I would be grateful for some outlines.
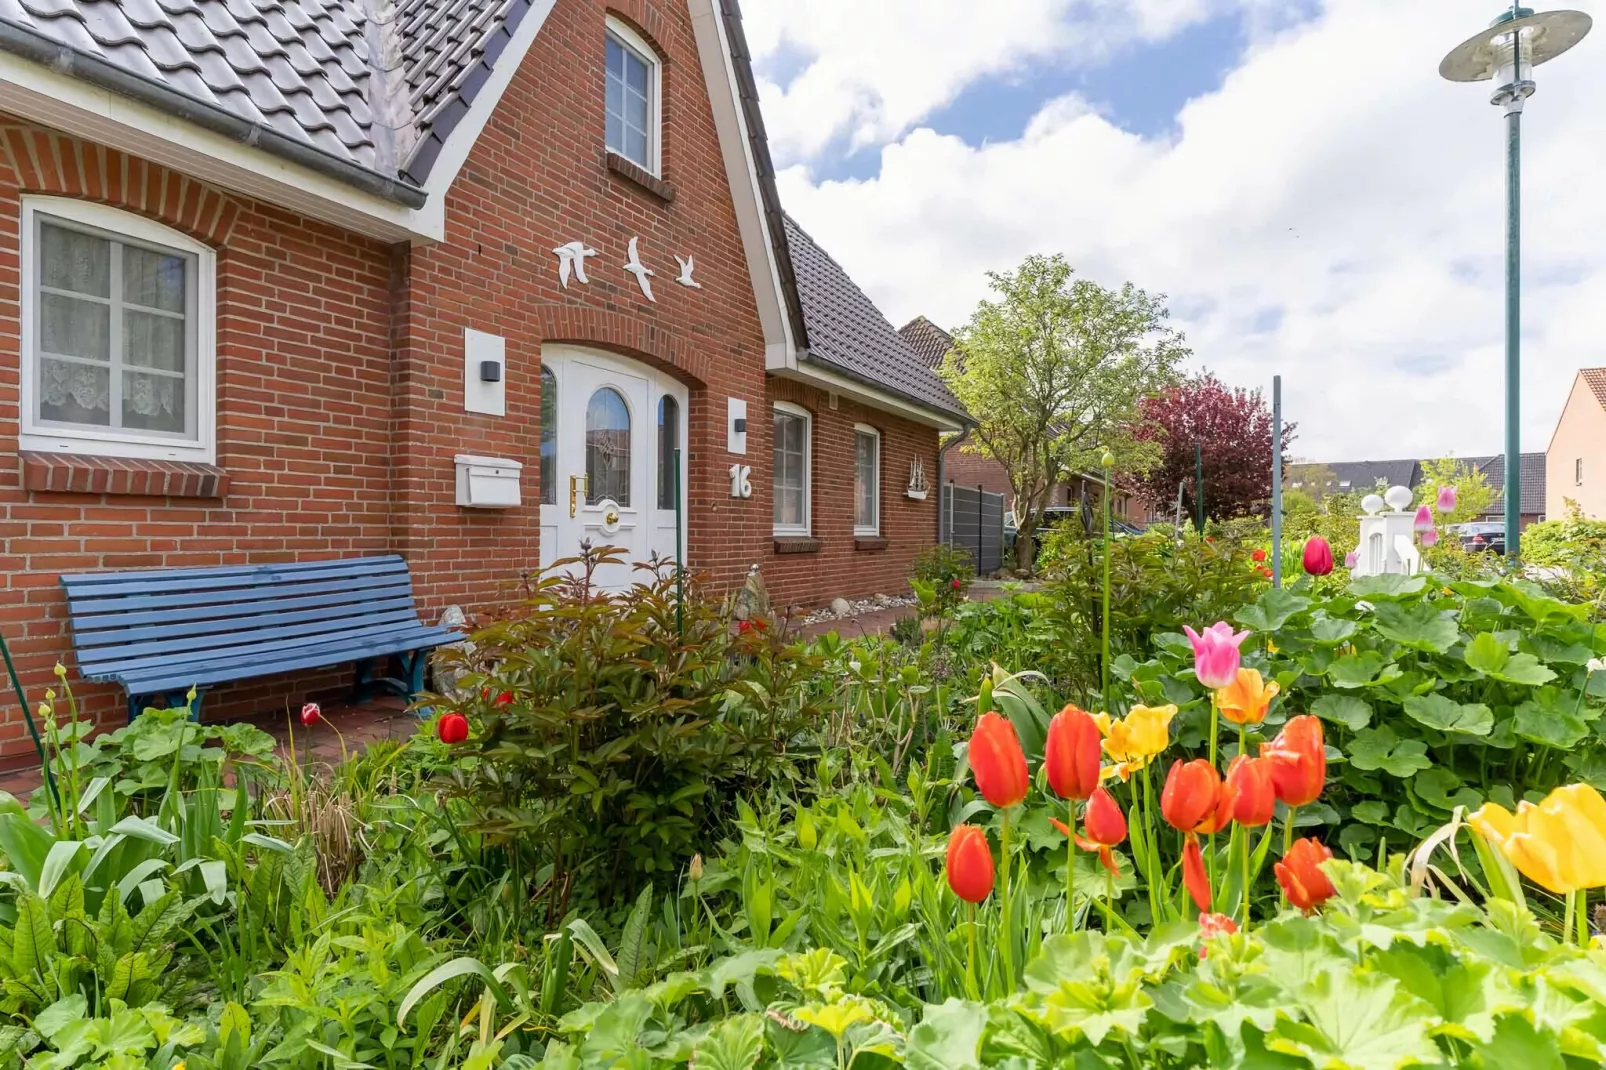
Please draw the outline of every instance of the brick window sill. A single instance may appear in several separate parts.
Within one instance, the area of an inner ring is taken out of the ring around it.
[[[639,187],[666,204],[673,202],[676,194],[674,188],[668,183],[615,152],[606,152],[606,164],[609,171]]]
[[[856,551],[885,551],[889,545],[889,538],[881,536],[856,536],[854,540],[854,547]]]
[[[822,544],[819,539],[806,536],[774,536],[774,553],[779,554],[801,554],[816,553],[821,550]]]
[[[228,485],[228,473],[215,465],[186,462],[70,455],[24,451],[19,454],[24,488],[29,492],[215,499],[225,497]]]

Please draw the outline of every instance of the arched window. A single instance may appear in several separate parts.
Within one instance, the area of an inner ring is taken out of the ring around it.
[[[676,507],[676,479],[675,452],[679,447],[679,406],[675,398],[665,394],[660,400],[658,411],[658,475],[657,508],[670,511]]]
[[[540,481],[541,505],[555,505],[557,501],[557,483],[556,460],[558,406],[556,377],[550,369],[543,367],[541,372]]]
[[[586,466],[589,489],[586,503],[594,505],[609,498],[621,506],[630,505],[631,417],[625,401],[617,391],[604,386],[593,394],[588,404],[586,418]]]

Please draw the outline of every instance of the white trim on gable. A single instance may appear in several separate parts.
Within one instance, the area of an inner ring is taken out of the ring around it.
[[[724,23],[717,6],[720,0],[689,0],[694,30],[724,162],[766,344],[766,369],[770,371],[795,370],[799,364],[783,287],[766,218],[750,137],[742,111]]]

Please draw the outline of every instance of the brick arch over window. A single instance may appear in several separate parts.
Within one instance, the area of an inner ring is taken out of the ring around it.
[[[549,306],[538,312],[535,328],[542,342],[563,343],[596,347],[638,360],[670,372],[694,388],[706,387],[710,376],[709,359],[705,354],[685,344],[671,332],[649,322],[624,314],[568,306]]]
[[[668,53],[661,42],[667,39],[671,31],[657,5],[648,0],[615,0],[607,5],[607,12],[629,24],[651,44],[661,60],[668,60]]]
[[[10,168],[20,192],[66,196],[92,201],[140,214],[216,247],[226,244],[240,211],[238,201],[211,186],[126,153],[29,124],[0,122],[0,162]]]

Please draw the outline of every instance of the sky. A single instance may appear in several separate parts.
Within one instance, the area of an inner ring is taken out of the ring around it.
[[[987,271],[1009,270],[1031,253],[1063,253],[1082,276],[1113,288],[1127,281],[1168,298],[1174,324],[1187,333],[1193,371],[1207,368],[1231,384],[1265,389],[1281,374],[1286,418],[1299,423],[1293,456],[1321,460],[1493,454],[1504,450],[1504,118],[1489,102],[1489,84],[1450,84],[1436,73],[1442,56],[1500,12],[1498,3],[1460,0],[875,0],[748,0],[743,9],[784,205],[899,325],[920,314],[947,328],[963,324],[988,292]],[[1524,113],[1523,449],[1544,451],[1578,367],[1606,365],[1606,26],[1537,73],[1538,91]],[[1571,0],[1571,5],[1606,20],[1606,0]]]

